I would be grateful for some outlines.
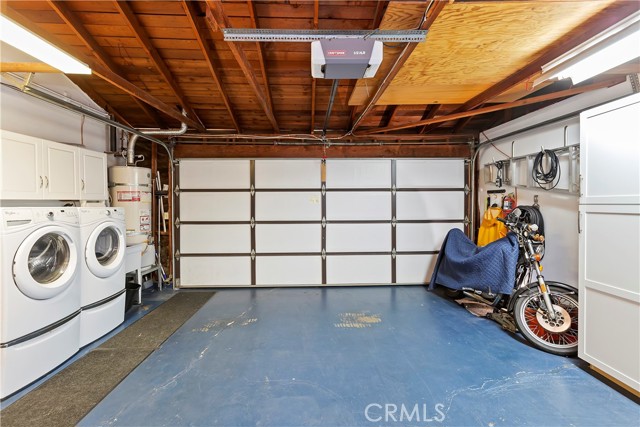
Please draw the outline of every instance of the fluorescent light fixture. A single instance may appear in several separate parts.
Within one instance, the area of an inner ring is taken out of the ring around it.
[[[606,71],[640,57],[640,11],[632,15],[542,67],[542,75],[534,81],[534,86],[548,80],[571,78],[573,84],[577,84]]]
[[[91,69],[83,63],[74,58],[61,50],[0,14],[0,40],[38,59],[67,74],[91,74]]]

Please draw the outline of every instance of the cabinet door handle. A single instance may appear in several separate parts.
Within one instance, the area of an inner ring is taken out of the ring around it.
[[[38,177],[40,178],[40,188],[44,187],[43,186],[43,178],[42,176]]]
[[[84,179],[81,179],[81,188],[84,192],[85,187],[85,183]]]
[[[45,188],[48,188],[49,184],[49,180],[47,176],[43,177],[45,178]]]

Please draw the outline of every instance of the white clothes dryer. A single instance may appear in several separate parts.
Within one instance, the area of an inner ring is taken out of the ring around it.
[[[79,246],[78,214],[75,208],[40,208],[0,208],[0,398],[4,398],[32,382],[58,366],[78,351],[80,327],[80,287],[77,278],[79,264]]]
[[[126,230],[124,209],[120,208],[92,207],[82,207],[77,209],[79,218],[81,249],[81,259],[79,277],[81,292],[81,316],[80,343],[81,347],[101,337],[118,326],[124,321],[125,301],[125,266]]]

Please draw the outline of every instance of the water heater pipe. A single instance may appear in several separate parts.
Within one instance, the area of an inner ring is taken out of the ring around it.
[[[127,147],[127,166],[135,166],[135,147],[137,140],[140,136],[145,137],[145,135],[179,136],[187,132],[188,126],[184,121],[179,129],[169,129],[163,130],[161,129],[157,130],[139,131],[143,135],[137,134],[131,134]],[[183,109],[182,113],[186,118],[186,113]]]

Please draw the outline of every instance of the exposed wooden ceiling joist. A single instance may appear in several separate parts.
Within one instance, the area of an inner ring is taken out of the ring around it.
[[[367,103],[363,111],[353,124],[349,132],[352,133],[358,128],[362,121],[372,109],[396,76],[415,48],[418,43],[408,43],[398,57],[391,68]],[[425,17],[417,29],[428,30],[448,2],[442,1],[437,1],[429,4],[428,8],[425,12]]]
[[[69,75],[70,80],[79,87],[83,91],[101,107],[110,114],[111,114],[121,123],[133,128],[133,127],[129,121],[112,106],[106,101],[90,86],[86,80],[74,75]]]
[[[189,117],[199,124],[196,128],[204,132],[205,126],[203,125],[178,84],[176,82],[171,72],[168,68],[163,59],[157,50],[153,45],[149,37],[128,2],[114,0],[114,5],[123,17],[136,38],[172,91],[180,102],[182,107],[186,112]]]
[[[97,42],[74,13],[68,7],[64,1],[55,0],[48,0],[48,3],[51,7],[58,15],[72,30],[76,35],[93,53],[96,60],[105,67],[117,74],[124,76],[124,74],[120,68],[111,58]],[[143,111],[147,115],[160,127],[164,127],[164,121],[158,115],[139,99],[133,97],[134,101]]]
[[[383,114],[381,125],[381,126],[386,127],[391,125],[398,111],[399,107],[398,105],[389,105],[391,106],[387,106]]]
[[[626,78],[616,78],[614,79],[588,85],[537,96],[508,103],[494,105],[487,107],[447,115],[418,121],[413,123],[389,127],[385,127],[371,130],[360,133],[360,135],[365,135],[406,129],[419,126],[455,120],[462,118],[474,116],[504,110],[566,97],[594,90],[612,86],[623,82]]]
[[[274,106],[271,94],[271,91],[266,66],[266,62],[264,56],[264,51],[262,43],[256,41],[256,46],[258,55],[258,59],[263,80],[266,98],[271,111],[274,111]],[[256,17],[255,4],[252,0],[247,0],[249,12],[252,28],[258,28],[258,22]]]
[[[214,55],[207,43],[207,38],[203,29],[198,25],[199,17],[199,12],[196,8],[195,3],[190,0],[183,0],[182,4],[197,41],[203,54],[215,85],[220,93],[220,96],[228,112],[234,128],[240,133],[241,130],[226,90],[223,88],[221,78],[218,73],[217,67],[214,62]]]
[[[182,119],[180,101],[149,53],[154,50],[201,121],[225,134],[272,135],[277,132],[307,136],[318,126],[318,116],[329,102],[329,82],[312,79],[309,72],[310,49],[306,43],[236,43],[237,51],[222,38],[221,27],[273,29],[282,28],[370,31],[374,29],[401,30],[418,28],[430,3],[444,8],[431,27],[425,43],[419,43],[385,90],[384,84],[406,43],[385,43],[383,61],[375,78],[348,81],[338,87],[327,137],[344,141],[355,123],[359,133],[378,128],[387,129],[432,118],[440,121],[376,136],[400,140],[438,137],[458,132],[477,133],[546,104],[536,104],[527,108],[516,108],[510,117],[498,112],[449,120],[459,107],[489,89],[514,76],[542,56],[579,35],[600,30],[593,27],[594,21],[614,23],[638,6],[621,0],[488,1],[435,2],[430,0],[380,1],[338,0],[330,1],[247,0],[209,1],[223,15],[219,22],[205,18],[203,12],[214,15],[205,1],[164,1],[115,3],[111,1],[54,1],[2,0],[28,20],[26,27],[44,31],[41,35],[94,68],[96,77],[76,76],[72,80],[87,82],[91,98],[138,127],[167,127]],[[525,81],[474,108],[515,101],[533,95]],[[594,78],[593,83],[635,72],[626,65]],[[365,111],[378,89],[385,92]],[[120,10],[128,7],[131,11],[128,24]],[[373,141],[372,136],[358,137],[353,142]],[[133,97],[147,112],[137,108],[128,95]],[[248,141],[228,139],[229,145]],[[8,49],[5,62],[14,61]]]
[[[256,74],[243,49],[235,42],[226,42],[246,78],[248,83],[255,94],[259,104],[264,111],[275,132],[279,133],[279,127],[273,111],[270,105],[267,97],[258,81]],[[206,4],[206,19],[211,28],[214,32],[220,29],[231,28],[229,20],[224,12],[221,1],[212,0],[208,0]]]
[[[202,125],[191,118],[184,115],[176,109],[170,107],[156,97],[132,84],[126,79],[102,66],[95,64],[92,68],[93,74],[99,77],[129,94],[141,100],[166,114],[170,117],[182,122],[195,129],[200,129]]]
[[[425,110],[421,119],[422,120],[424,120],[434,118],[442,106],[442,104],[433,104]],[[429,125],[424,125],[418,132],[418,133],[422,134],[426,133],[429,129]]]
[[[63,72],[47,64],[39,62],[0,62],[0,72],[24,72],[31,73],[29,72],[38,73],[61,73]]]

